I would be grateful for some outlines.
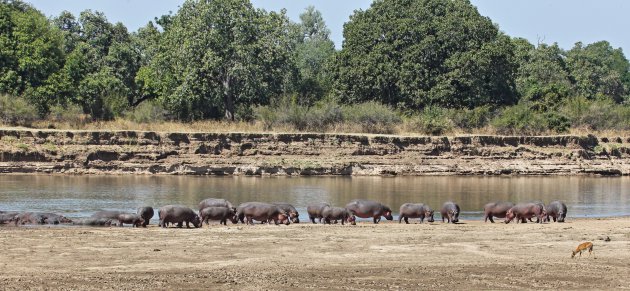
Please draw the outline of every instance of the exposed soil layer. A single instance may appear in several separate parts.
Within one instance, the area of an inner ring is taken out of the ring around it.
[[[354,290],[413,289],[451,289],[460,290],[483,289],[621,289],[630,287],[630,218],[569,220],[565,223],[533,224],[494,224],[471,220],[457,225],[437,223],[403,225],[393,222],[379,224],[363,223],[356,226],[297,224],[286,226],[257,225],[253,226],[233,225],[224,226],[214,225],[200,229],[161,229],[155,226],[144,229],[121,228],[27,227],[0,226],[0,244],[3,250],[0,254],[0,284],[3,289],[72,289],[76,290],[131,289],[227,289],[250,290],[281,289],[350,289]],[[580,242],[593,241],[594,255],[583,254],[581,258],[571,259],[571,252]]]
[[[580,175],[630,175],[630,138],[583,136],[542,136],[536,137],[494,136],[420,137],[378,135],[324,134],[209,133],[169,133],[130,131],[67,131],[6,129],[0,131],[0,173],[104,174],[165,174],[188,175]]]

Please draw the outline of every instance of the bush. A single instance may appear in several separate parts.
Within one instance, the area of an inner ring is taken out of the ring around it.
[[[568,118],[573,127],[584,127],[593,130],[604,130],[608,129],[617,130],[630,130],[630,106],[617,104],[610,100],[595,100],[591,101],[581,97],[569,99],[564,105],[561,110]]]
[[[541,114],[539,114],[531,109],[526,103],[520,103],[514,106],[508,107],[501,111],[499,115],[492,120],[491,123],[499,134],[522,135],[535,135],[540,134],[546,130],[544,123],[544,119]]]
[[[449,131],[453,129],[453,122],[449,118],[450,112],[446,109],[435,107],[426,107],[420,114],[412,117],[408,124],[407,128],[409,131],[420,132],[425,134],[434,135],[442,135]]]
[[[451,120],[455,126],[465,131],[470,132],[474,129],[482,128],[488,125],[489,122],[492,118],[494,113],[491,107],[486,105],[472,109],[467,109],[453,110],[450,115]]]
[[[6,95],[0,95],[0,122],[3,123],[15,126],[31,126],[32,122],[38,119],[38,112],[36,107],[31,105],[27,101],[22,98],[18,97],[13,97]]]
[[[390,134],[394,132],[396,126],[402,122],[401,118],[394,110],[387,106],[374,102],[369,102],[360,104],[343,107],[343,114],[348,122],[354,123],[360,126],[363,132],[370,133],[379,133]]]
[[[50,121],[67,123],[76,128],[84,125],[88,123],[92,118],[88,115],[83,113],[82,109],[79,105],[71,104],[73,105],[64,106],[58,105],[50,107],[50,111],[48,115],[48,118]]]
[[[159,105],[151,101],[147,101],[140,104],[131,110],[127,111],[124,115],[126,119],[138,123],[159,123],[163,122],[166,118],[166,110]]]

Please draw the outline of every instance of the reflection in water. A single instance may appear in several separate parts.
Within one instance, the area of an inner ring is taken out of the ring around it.
[[[289,202],[297,207],[304,221],[306,217],[305,206],[311,203],[326,202],[342,207],[352,199],[360,198],[376,200],[388,205],[396,212],[401,204],[408,202],[423,202],[438,210],[442,203],[449,200],[455,201],[462,207],[462,218],[482,219],[482,207],[486,203],[499,200],[517,202],[562,200],[568,205],[570,217],[630,215],[630,178],[568,177],[204,177],[182,176],[74,176],[10,175],[0,177],[0,210],[33,211],[50,211],[64,213],[71,217],[89,216],[93,212],[99,210],[114,210],[135,211],[136,207],[146,205],[157,207],[168,204],[183,204],[195,209],[200,200],[210,197],[225,198],[236,204],[249,201],[278,202]]]

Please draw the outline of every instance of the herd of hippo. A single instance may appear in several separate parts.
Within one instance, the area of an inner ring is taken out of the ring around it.
[[[281,224],[299,223],[299,214],[295,207],[287,203],[275,203],[247,202],[234,207],[232,203],[224,199],[208,198],[199,203],[197,212],[188,207],[180,205],[167,205],[158,209],[159,225],[165,228],[172,224],[178,227],[189,226],[200,227],[204,221],[207,225],[210,220],[217,221],[226,226],[228,220],[235,224],[239,222],[249,224],[254,224],[254,222]],[[155,214],[153,207],[139,207],[136,213],[126,213],[119,211],[101,211],[94,213],[91,217],[78,220],[71,220],[61,215],[52,213],[34,212],[10,212],[0,211],[0,224],[12,223],[16,225],[35,224],[69,224],[89,226],[108,226],[115,225],[122,226],[129,224],[135,227],[146,227]],[[371,218],[375,224],[380,222],[382,216],[389,220],[393,220],[391,208],[379,202],[369,200],[357,199],[351,201],[344,207],[334,207],[327,203],[312,204],[307,206],[308,217],[312,223],[321,223],[328,224],[340,222],[342,225],[346,223],[356,224],[356,217],[363,218]],[[489,203],[484,206],[484,220],[494,222],[494,217],[505,219],[506,224],[516,219],[517,223],[525,223],[535,218],[538,223],[553,221],[564,222],[567,212],[567,207],[563,202],[554,201],[547,205],[541,202],[522,203],[498,202]],[[410,218],[419,219],[422,224],[425,219],[429,222],[434,222],[434,210],[426,204],[416,203],[404,203],[399,210],[399,222],[409,223]],[[443,222],[454,223],[459,222],[460,208],[456,203],[450,201],[443,204],[440,211]]]

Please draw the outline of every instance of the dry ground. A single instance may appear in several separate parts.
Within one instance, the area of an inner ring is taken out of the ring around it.
[[[356,226],[297,224],[286,226],[258,225],[254,226],[232,225],[226,227],[215,225],[201,229],[161,229],[155,226],[144,229],[120,228],[88,228],[60,227],[50,228],[0,227],[0,289],[203,289],[233,289],[246,290],[279,289],[482,289],[619,289],[630,288],[630,218],[571,220],[567,223],[537,224],[492,224],[473,220],[455,226],[440,223],[401,225],[389,222],[377,225],[363,223]],[[584,241],[594,241],[594,256],[570,259],[571,250]]]

